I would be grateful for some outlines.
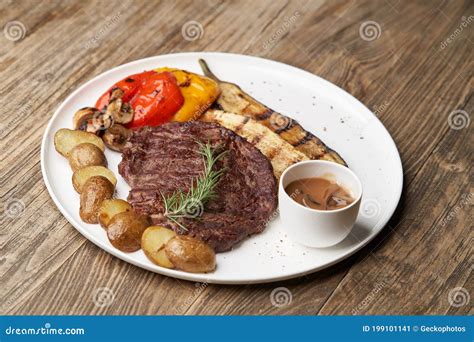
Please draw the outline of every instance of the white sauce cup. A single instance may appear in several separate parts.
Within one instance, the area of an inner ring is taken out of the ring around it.
[[[348,236],[356,221],[360,206],[362,194],[362,186],[360,181],[356,175],[348,168],[333,162],[318,160],[298,162],[286,169],[281,176],[279,186],[279,205],[280,217],[283,223],[284,229],[288,236],[294,241],[306,246],[320,248],[332,246],[342,241]],[[315,177],[326,178],[335,182],[349,192],[354,200],[351,204],[343,208],[332,210],[320,210],[308,208],[292,199],[285,189],[291,182],[301,179]]]

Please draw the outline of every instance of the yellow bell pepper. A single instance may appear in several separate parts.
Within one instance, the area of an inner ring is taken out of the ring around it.
[[[185,121],[196,120],[210,107],[220,94],[220,89],[217,83],[213,80],[207,77],[196,74],[183,70],[172,68],[164,67],[156,69],[157,72],[163,72],[167,71],[173,73],[176,78],[184,99],[184,103],[178,112],[174,115],[172,120],[181,122]]]

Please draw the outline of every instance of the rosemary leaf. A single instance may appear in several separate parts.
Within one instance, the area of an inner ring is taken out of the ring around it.
[[[209,143],[205,144],[198,141],[200,148],[199,153],[203,156],[204,168],[202,175],[192,181],[190,189],[186,192],[179,190],[168,197],[162,195],[163,199],[165,212],[164,215],[183,229],[188,230],[180,221],[181,218],[196,218],[202,215],[205,204],[216,196],[215,188],[221,177],[225,172],[227,168],[222,168],[218,170],[213,170],[215,164],[229,151],[225,151],[215,154],[219,147],[213,149]]]

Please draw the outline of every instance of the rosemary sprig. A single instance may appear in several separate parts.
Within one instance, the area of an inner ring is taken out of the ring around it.
[[[186,231],[188,230],[184,225],[179,222],[181,218],[196,218],[202,215],[204,209],[204,205],[210,200],[216,196],[215,188],[227,168],[222,168],[218,170],[212,170],[215,165],[228,151],[221,152],[215,155],[215,151],[219,149],[219,147],[213,149],[209,143],[205,144],[198,141],[200,148],[199,154],[203,155],[204,163],[204,170],[202,174],[192,182],[190,189],[186,192],[179,190],[174,193],[169,197],[165,197],[162,193],[165,212],[165,217],[174,222]]]

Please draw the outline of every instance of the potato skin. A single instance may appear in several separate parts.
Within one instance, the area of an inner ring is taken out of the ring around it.
[[[98,219],[101,226],[106,230],[112,218],[119,213],[128,211],[132,211],[132,207],[127,201],[120,199],[107,199],[103,201],[99,210]]]
[[[165,248],[166,255],[175,267],[184,271],[194,273],[202,273],[211,272],[215,269],[216,265],[215,252],[205,243],[197,239],[184,235],[178,235],[166,243]]]
[[[146,256],[154,263],[160,266],[168,268],[174,268],[174,266],[168,258],[165,252],[165,246],[168,241],[177,236],[173,230],[160,226],[149,226],[144,232],[141,239],[141,247]]]
[[[88,166],[78,170],[73,173],[72,180],[73,186],[75,190],[79,193],[81,193],[85,183],[90,178],[94,176],[101,176],[106,178],[115,186],[117,182],[117,179],[112,171],[102,166]]]
[[[55,133],[54,140],[55,149],[62,155],[67,158],[74,147],[82,143],[90,143],[95,145],[104,152],[105,150],[105,146],[101,138],[92,133],[83,131],[66,129],[67,128],[62,128]]]
[[[88,166],[102,166],[107,167],[107,161],[103,151],[99,149],[96,145],[89,143],[81,143],[73,148],[70,152],[68,159],[71,169],[75,171]]]
[[[144,231],[150,224],[148,216],[140,215],[132,211],[130,212],[123,212],[114,216],[109,223],[107,231],[107,235],[112,245],[123,252],[133,252],[139,250],[141,246],[141,238]]]
[[[100,176],[93,176],[87,180],[83,187],[82,192],[80,196],[80,216],[83,221],[87,223],[93,224],[98,223],[98,216],[99,210],[103,200],[112,198],[114,191],[114,186],[107,178]]]

